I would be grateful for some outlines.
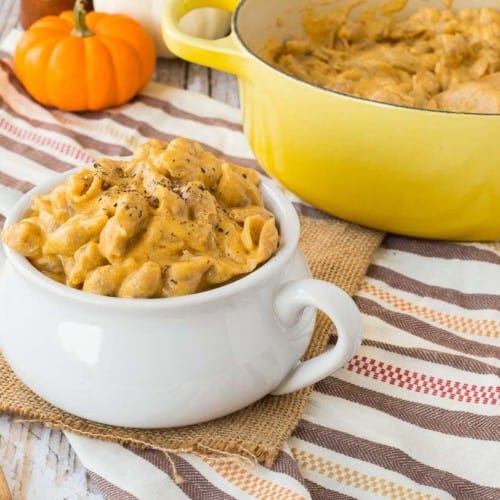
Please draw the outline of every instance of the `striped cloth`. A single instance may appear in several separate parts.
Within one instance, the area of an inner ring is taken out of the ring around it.
[[[381,246],[355,299],[365,318],[364,344],[350,364],[316,385],[303,419],[271,468],[226,459],[206,459],[186,454],[168,456],[155,450],[142,451],[66,433],[76,453],[93,477],[106,499],[270,499],[389,498],[412,499],[500,499],[500,243],[464,244],[419,240],[389,235]],[[0,210],[7,210],[18,194],[58,172],[84,164],[101,155],[126,155],[149,136],[166,140],[179,135],[194,138],[217,154],[249,166],[256,166],[241,130],[239,111],[203,96],[151,83],[133,103],[107,112],[74,114],[41,108],[30,99],[16,81],[5,53],[0,64]],[[15,34],[3,46],[8,53],[15,38]]]

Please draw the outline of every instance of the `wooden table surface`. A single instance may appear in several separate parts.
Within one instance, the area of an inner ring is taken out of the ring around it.
[[[62,432],[51,430],[39,424],[30,424],[5,416],[0,416],[0,464],[14,500],[78,500],[82,499],[99,500],[103,498],[73,452],[67,440]],[[205,94],[234,106],[238,106],[237,82],[234,76],[182,61],[160,59],[154,77],[156,81]],[[0,41],[18,24],[19,8],[19,0],[0,0]],[[1,495],[0,488],[0,500],[5,500]]]

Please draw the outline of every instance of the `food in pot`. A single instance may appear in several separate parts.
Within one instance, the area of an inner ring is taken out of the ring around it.
[[[351,11],[359,2],[327,13],[320,13],[313,8],[306,8],[302,19],[305,37],[289,39],[282,42],[268,40],[262,50],[262,57],[273,65],[302,80],[330,89],[355,96],[388,103],[420,108],[463,112],[500,113],[500,11],[490,8],[466,8],[453,13],[450,9],[424,8],[404,19],[396,20],[394,16],[368,11],[355,16]]]
[[[97,160],[92,168],[80,170],[47,194],[34,197],[33,205],[23,219],[4,229],[2,236],[4,243],[30,260],[35,267],[48,276],[71,287],[101,295],[142,298],[179,296],[207,290],[249,273],[272,256],[278,250],[279,236],[273,214],[264,207],[259,175],[255,171],[219,159],[195,142],[181,137],[166,143],[152,139],[137,149],[130,161],[103,159]]]

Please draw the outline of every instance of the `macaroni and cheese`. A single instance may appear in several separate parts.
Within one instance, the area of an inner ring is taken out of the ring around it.
[[[392,16],[368,11],[358,16],[352,15],[351,10],[362,2],[356,1],[350,5],[327,13],[319,13],[312,8],[305,9],[303,19],[304,37],[284,41],[268,40],[262,50],[262,55],[269,63],[302,80],[347,94],[383,102],[421,108],[465,112],[500,113],[500,11],[490,8],[468,8],[453,12],[449,9],[423,8],[404,20],[397,20]]]
[[[180,137],[168,143],[151,140],[139,147],[129,162],[101,158],[90,168],[80,170],[47,194],[34,197],[33,205],[23,219],[4,229],[2,236],[4,243],[30,260],[35,267],[48,276],[71,287],[101,295],[144,298],[180,296],[210,289],[253,271],[257,266],[270,258],[278,250],[279,236],[274,216],[264,207],[259,175],[255,171],[218,159],[195,142]]]

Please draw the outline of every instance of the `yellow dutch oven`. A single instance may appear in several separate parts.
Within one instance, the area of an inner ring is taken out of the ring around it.
[[[282,39],[301,34],[300,10],[311,0],[169,0],[162,21],[163,36],[170,50],[184,59],[238,75],[245,134],[257,159],[267,172],[302,199],[329,213],[349,221],[386,231],[419,237],[462,240],[500,240],[500,115],[467,114],[414,109],[352,97],[303,82],[272,67],[257,55],[264,41],[272,36]],[[190,10],[209,6],[234,11],[231,34],[226,38],[210,41],[185,35],[178,27],[179,20]],[[443,4],[427,0],[415,0],[408,3],[398,15],[403,17],[420,8]],[[499,8],[499,1],[468,1],[455,1],[454,8],[491,6]],[[320,3],[327,11],[346,2],[333,1]],[[384,2],[366,1],[361,8],[379,6]]]

